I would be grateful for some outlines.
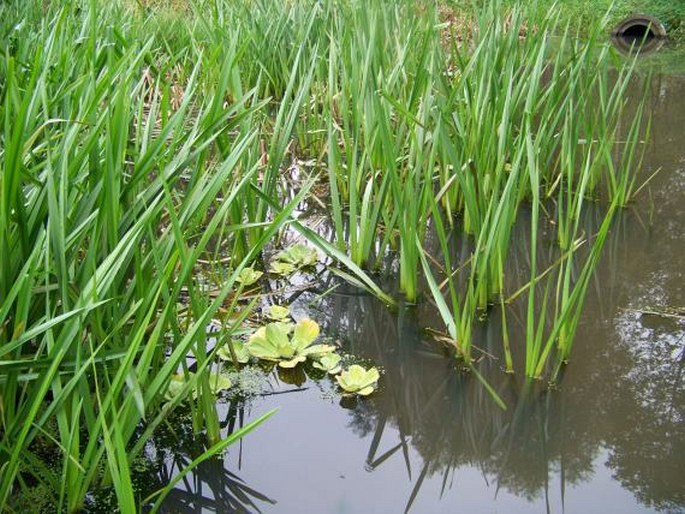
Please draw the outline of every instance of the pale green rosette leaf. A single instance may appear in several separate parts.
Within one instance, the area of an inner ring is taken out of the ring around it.
[[[212,393],[216,395],[220,392],[229,389],[232,385],[231,380],[224,374],[215,372],[211,372],[208,377],[210,389]]]
[[[276,323],[268,323],[265,330],[267,340],[276,347],[281,354],[281,356],[289,357],[293,355],[295,350],[290,344],[290,340],[288,336],[288,332],[283,325]]]
[[[292,264],[299,268],[314,265],[318,259],[318,255],[315,249],[314,249],[302,244],[298,244],[278,253],[276,259],[283,262],[287,262]]]
[[[249,268],[245,268],[241,271],[236,279],[236,281],[244,285],[245,286],[249,286],[255,283],[260,279],[263,274],[263,272],[255,270],[250,267]]]
[[[287,360],[283,360],[279,362],[279,366],[283,368],[292,368],[296,367],[299,363],[302,363],[306,361],[306,356],[304,355],[298,355],[293,358],[294,359]]]
[[[319,344],[317,345],[313,345],[306,348],[302,351],[306,356],[315,359],[319,359],[325,355],[333,353],[336,349],[336,347],[332,345]]]
[[[309,357],[315,358],[333,352],[336,347],[328,345],[311,345],[319,335],[319,327],[317,323],[309,319],[303,319],[295,325],[287,322],[272,322],[257,330],[250,338],[246,346],[247,350],[251,355],[260,359],[277,361],[282,368],[292,368],[305,361]]]
[[[266,328],[261,326],[255,333],[251,335],[246,346],[249,353],[254,357],[265,360],[277,361],[281,358],[277,347],[266,338]]]
[[[369,395],[375,390],[374,387],[370,386],[367,387],[362,389],[356,392],[356,394],[363,396],[367,396]]]
[[[165,394],[165,398],[168,402],[172,400],[179,395],[185,386],[188,380],[192,377],[192,373],[187,377],[182,373],[172,375],[168,388]]]
[[[278,261],[270,262],[270,267],[269,271],[274,274],[279,275],[287,275],[291,274],[295,271],[296,267],[292,264],[287,262]]]
[[[244,343],[238,340],[232,340],[231,343],[237,359],[238,363],[243,364],[249,362],[250,357],[250,353]],[[218,357],[224,361],[233,362],[233,358],[228,343],[221,348],[217,352]]]
[[[286,275],[292,273],[298,269],[314,265],[318,260],[318,255],[315,249],[302,244],[297,244],[289,248],[278,253],[270,265],[270,271],[275,274]]]
[[[339,385],[346,393],[353,394],[358,394],[364,396],[371,394],[375,389],[380,376],[377,368],[373,367],[368,370],[361,366],[356,364],[351,366],[336,377]]]
[[[290,315],[290,311],[288,307],[284,307],[279,305],[270,305],[266,315],[269,318],[275,321],[283,321],[287,319]]]
[[[320,331],[319,326],[316,322],[310,319],[302,319],[295,325],[292,341],[293,344],[297,350],[302,351],[313,342],[314,342],[319,335]]]
[[[313,362],[313,366],[318,369],[322,370],[334,375],[340,372],[341,368],[339,364],[341,360],[341,356],[335,353],[327,353],[318,357],[317,356],[318,360]]]

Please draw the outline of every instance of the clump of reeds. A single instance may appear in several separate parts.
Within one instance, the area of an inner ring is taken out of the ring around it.
[[[123,512],[137,510],[128,467],[169,411],[186,398],[190,398],[195,429],[206,433],[213,454],[255,425],[224,440],[221,433],[207,372],[213,362],[207,350],[207,329],[214,318],[224,318],[227,335],[237,326],[245,309],[238,303],[241,288],[236,279],[286,221],[306,190],[278,210],[261,208],[252,188],[261,181],[269,183],[273,168],[259,169],[257,128],[243,123],[264,108],[251,91],[239,96],[230,88],[240,81],[234,45],[223,48],[224,57],[212,73],[216,80],[205,80],[208,66],[215,64],[198,49],[195,64],[182,84],[171,83],[176,55],[170,56],[147,31],[149,22],[131,20],[94,2],[51,9],[45,19],[31,24],[30,16],[43,7],[37,1],[28,6],[26,26],[7,18],[1,30],[11,44],[3,53],[0,207],[0,376],[2,387],[0,410],[0,506],[27,480],[46,483],[56,509],[76,512],[93,486],[111,484]],[[227,249],[229,271],[211,293],[197,272],[200,260],[212,260],[212,245]],[[46,468],[33,442],[47,437],[62,454],[61,470]],[[185,391],[167,403],[164,398],[171,379],[179,370],[187,376]],[[274,131],[282,139],[289,139],[288,127],[277,121]],[[248,236],[250,246],[237,244]],[[134,437],[142,422],[144,431]],[[248,202],[256,208],[246,212]]]
[[[287,223],[348,268],[361,284],[392,303],[363,270],[377,269],[387,252],[396,252],[400,286],[409,301],[418,301],[424,279],[454,342],[457,356],[472,364],[471,324],[492,303],[503,305],[512,228],[524,211],[530,215],[530,279],[523,289],[529,300],[525,374],[540,377],[554,348],[567,359],[591,274],[616,210],[630,200],[640,148],[641,108],[633,119],[623,120],[623,94],[633,69],[627,63],[612,77],[609,50],[597,51],[597,32],[581,42],[551,19],[526,32],[524,10],[502,16],[496,5],[483,14],[468,47],[446,36],[434,8],[411,1],[192,2],[181,16],[88,1],[59,6],[31,0],[0,5],[1,181],[0,186],[0,506],[29,479],[48,483],[58,510],[77,511],[89,490],[103,483],[112,484],[124,512],[137,510],[128,468],[170,410],[188,397],[195,430],[206,434],[214,453],[235,439],[223,439],[207,372],[215,363],[207,347],[207,326],[219,318],[227,338],[247,314],[237,277]],[[328,189],[334,240],[329,242],[290,216],[316,178],[289,197],[280,176],[294,156],[313,158]],[[539,223],[553,211],[561,257],[556,274],[540,274],[537,253]],[[610,205],[596,235],[584,233],[579,222],[586,202],[604,192]],[[34,440],[47,436],[62,455],[58,479],[34,451]],[[471,251],[464,261],[453,256],[449,233],[457,226]],[[163,399],[173,375],[180,372],[188,380],[181,395],[168,403]],[[592,240],[587,258],[575,252],[581,239]],[[555,277],[541,295],[534,290],[543,277]],[[221,280],[211,282],[199,274],[200,264]],[[509,345],[506,340],[507,369],[513,369]],[[440,253],[428,252],[429,239],[438,245]],[[434,279],[436,261],[445,279]],[[553,304],[551,318],[539,313]]]
[[[362,5],[352,2],[339,9],[312,10],[303,49],[313,62],[312,97],[295,130],[303,137],[318,134],[317,144],[304,148],[321,161],[328,182],[335,240],[356,265],[374,269],[387,251],[396,251],[400,288],[410,302],[418,300],[422,269],[462,358],[471,362],[471,323],[491,305],[504,303],[505,265],[510,254],[512,228],[523,212],[532,217],[529,254],[531,313],[547,301],[536,297],[532,288],[540,272],[537,254],[539,224],[544,221],[554,223],[565,277],[559,281],[554,319],[568,328],[552,330],[552,338],[571,341],[586,282],[596,257],[579,264],[586,271],[578,282],[569,270],[579,240],[593,235],[583,233],[578,223],[586,204],[604,195],[608,200],[607,220],[632,197],[644,129],[641,106],[629,119],[624,113],[626,87],[633,75],[634,62],[617,62],[595,27],[581,39],[551,15],[531,29],[521,8],[504,14],[497,4],[480,13],[477,35],[468,47],[455,38],[445,38],[437,13],[424,5],[421,16],[407,16],[408,3]],[[441,246],[440,263],[448,278],[441,288],[433,279],[427,262],[421,263],[430,230]],[[448,232],[459,226],[473,247],[467,264],[449,257]],[[545,362],[549,352],[538,353],[539,344],[529,343],[526,348]],[[539,377],[542,368],[535,358],[525,373]],[[593,237],[593,255],[599,254],[603,237]],[[302,3],[289,7],[298,19]],[[507,368],[514,366],[506,343]],[[535,324],[531,323],[529,335],[534,341]],[[609,230],[609,221],[601,224],[600,231]],[[575,322],[564,322],[573,310]]]

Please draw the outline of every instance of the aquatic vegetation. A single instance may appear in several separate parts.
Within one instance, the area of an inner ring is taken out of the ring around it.
[[[245,267],[240,273],[236,279],[236,281],[240,283],[244,286],[249,286],[254,284],[263,276],[263,272],[256,270],[251,267]]]
[[[318,256],[316,250],[305,245],[301,244],[297,244],[290,247],[277,253],[271,262],[269,272],[280,275],[287,275],[303,268],[315,265],[318,260]]]
[[[89,491],[104,479],[112,482],[121,511],[138,511],[128,469],[171,410],[183,402],[191,403],[194,430],[205,433],[214,453],[257,425],[251,424],[227,438],[222,434],[212,390],[226,385],[206,373],[214,359],[207,351],[207,326],[222,313],[239,313],[233,320],[225,315],[225,332],[230,335],[239,326],[241,310],[239,276],[281,228],[306,191],[261,219],[253,218],[243,207],[252,193],[259,160],[255,128],[243,123],[264,106],[248,93],[225,105],[222,98],[233,95],[230,77],[238,77],[233,50],[224,48],[222,65],[196,58],[182,83],[169,82],[176,58],[163,59],[146,20],[135,20],[95,2],[49,6],[45,12],[41,2],[23,2],[19,12],[5,11],[0,24],[3,41],[12,41],[11,47],[3,47],[0,116],[5,122],[0,132],[2,167],[0,218],[0,358],[2,426],[0,430],[0,509],[31,480],[43,481],[34,442],[50,426],[63,471],[51,494],[56,511],[79,511]],[[190,389],[165,401],[170,382],[188,356],[195,360],[196,399]],[[226,270],[226,260],[213,249],[225,248],[232,268],[211,286],[196,273],[199,267]],[[240,245],[260,225],[249,246]],[[154,73],[145,63],[160,63]],[[180,91],[177,105],[172,93],[178,86]]]
[[[377,368],[373,367],[367,369],[357,364],[353,364],[347,369],[342,371],[336,378],[339,385],[346,393],[364,396],[371,394],[375,389],[380,376]]]
[[[190,374],[186,375],[182,373],[171,376],[169,383],[168,388],[165,394],[165,400],[172,400],[176,397],[181,395],[188,381],[195,374]]]
[[[313,367],[321,370],[333,375],[339,374],[342,370],[340,364],[342,357],[336,353],[328,353],[323,355],[322,355],[312,362]]]
[[[495,5],[481,15],[478,35],[468,49],[446,41],[438,11],[426,5],[418,16],[412,2],[212,2],[212,8],[166,24],[147,11],[140,13],[97,1],[64,3],[29,0],[1,7],[0,154],[0,383],[2,387],[0,437],[0,509],[14,492],[40,478],[32,443],[52,423],[64,473],[54,492],[56,510],[78,511],[106,468],[123,512],[138,510],[128,470],[169,412],[185,401],[191,406],[193,431],[206,434],[211,454],[257,425],[224,437],[216,410],[216,393],[229,383],[209,371],[221,361],[243,364],[252,356],[290,369],[309,359],[319,368],[335,375],[340,364],[331,345],[315,344],[320,328],[310,319],[291,324],[283,307],[272,306],[266,314],[272,320],[243,343],[244,322],[256,306],[264,269],[285,276],[318,264],[319,251],[339,267],[335,272],[393,304],[370,276],[389,255],[386,273],[399,273],[399,287],[409,302],[419,302],[424,280],[461,359],[473,365],[471,337],[474,321],[492,304],[504,305],[511,287],[527,296],[526,375],[542,377],[553,354],[568,359],[588,284],[616,210],[631,200],[644,137],[642,109],[627,119],[623,95],[633,75],[633,63],[621,64],[614,77],[611,50],[598,47],[599,30],[578,42],[551,16],[521,40],[526,11],[514,10],[506,20]],[[531,229],[527,284],[515,283],[505,272],[514,225],[529,215]],[[321,182],[326,193],[317,201],[331,208],[332,231],[324,237],[294,214]],[[377,371],[352,366],[336,379],[348,392],[371,393]],[[543,270],[538,246],[540,226],[549,218],[561,253],[556,264]],[[589,199],[605,195],[610,203],[596,235],[579,224]],[[284,178],[293,160],[304,156],[324,164],[292,185]],[[285,228],[299,232],[307,243],[280,250],[272,245]],[[208,327],[222,326],[218,344],[211,347]],[[508,370],[513,370],[510,345],[504,342]],[[577,251],[580,241],[590,241],[587,255]],[[454,256],[454,238],[458,239],[464,255]],[[277,252],[266,267],[264,249]],[[562,34],[553,48],[550,33]],[[190,358],[194,375],[182,368]],[[547,279],[542,295],[534,289]]]
[[[211,392],[216,395],[223,391],[226,391],[232,387],[232,383],[229,377],[225,373],[219,372],[210,372],[209,375],[208,380],[210,387]]]
[[[236,339],[232,339],[216,351],[216,355],[224,361],[242,364],[249,362],[250,358],[250,354],[244,343],[240,340]]]
[[[178,397],[187,398],[186,392],[189,388],[192,392],[192,397],[196,399],[198,396],[198,388],[199,386],[196,374],[191,372],[186,373],[179,373],[172,376],[169,382],[168,388],[165,394],[165,399],[169,401],[176,399]],[[229,389],[233,386],[230,379],[226,374],[219,372],[213,371],[208,374],[209,389],[213,395],[217,395],[221,392]]]
[[[283,321],[287,320],[290,316],[290,311],[288,307],[280,306],[281,305],[271,304],[266,312],[266,316],[270,319],[276,321]]]
[[[336,348],[331,345],[319,344],[315,345],[311,344],[319,337],[319,325],[311,319],[304,318],[294,325],[281,322],[274,322],[260,328],[250,336],[246,346],[251,355],[260,359],[277,362],[281,368],[292,368],[305,361],[309,358],[316,358],[333,352]]]

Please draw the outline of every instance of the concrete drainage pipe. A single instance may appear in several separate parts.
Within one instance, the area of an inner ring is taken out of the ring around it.
[[[623,52],[633,52],[648,53],[658,50],[663,44],[667,36],[666,30],[661,22],[652,16],[640,14],[631,16],[625,19],[615,27],[612,33],[612,38],[616,47]]]

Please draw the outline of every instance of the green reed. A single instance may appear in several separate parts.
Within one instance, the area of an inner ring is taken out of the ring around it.
[[[200,393],[191,403],[195,428],[205,432],[216,453],[224,446],[207,374],[213,359],[207,353],[207,327],[222,307],[240,313],[238,275],[282,227],[311,184],[280,208],[246,213],[244,207],[258,182],[257,128],[242,123],[265,107],[248,92],[230,104],[224,101],[236,84],[236,45],[229,46],[213,81],[204,81],[205,68],[211,64],[200,51],[186,82],[172,83],[174,59],[165,62],[165,51],[148,32],[148,25],[93,2],[50,10],[44,19],[23,27],[7,20],[2,32],[12,36],[4,57],[1,113],[0,246],[2,265],[0,276],[0,378],[2,382],[0,440],[0,506],[29,478],[45,484],[58,510],[78,511],[91,488],[111,484],[123,511],[137,511],[129,467],[169,412],[195,388]],[[197,260],[211,257],[210,245],[232,245],[253,229],[249,248],[231,254],[230,271],[211,298],[199,281]],[[194,360],[194,372],[181,395],[166,404],[163,399],[172,375],[185,368],[188,356]],[[48,437],[62,455],[62,470],[46,469],[34,443]],[[275,160],[294,123],[286,107],[272,144]],[[265,192],[274,194],[268,178],[276,172],[267,170]],[[146,427],[142,437],[133,435],[141,422]],[[254,423],[227,441],[252,430]],[[240,318],[225,329],[235,330]]]
[[[585,291],[617,207],[626,204],[632,193],[645,129],[642,117],[644,98],[630,118],[624,114],[626,86],[632,78],[633,61],[620,66],[613,81],[609,77],[615,63],[606,47],[596,53],[598,33],[581,42],[565,32],[554,41],[548,35],[559,32],[554,17],[521,40],[526,28],[520,11],[513,13],[506,23],[493,11],[481,19],[481,37],[472,53],[456,58],[453,71],[457,83],[444,86],[447,108],[439,152],[448,157],[438,164],[440,189],[436,197],[442,206],[433,205],[432,219],[441,254],[438,258],[445,276],[445,297],[425,257],[422,265],[433,297],[455,343],[458,355],[470,364],[472,324],[482,310],[493,304],[502,304],[512,230],[524,211],[530,217],[528,313],[526,324],[526,375],[540,378],[552,349],[557,347],[560,360],[567,360],[581,310]],[[548,283],[544,292],[535,294],[535,286],[540,279],[538,252],[540,224],[548,219],[552,210],[560,249],[565,251],[557,266],[557,281]],[[589,200],[605,191],[611,204],[597,235],[583,233],[579,223]],[[449,229],[456,218],[465,232],[473,235],[473,248],[468,262],[450,262]],[[588,256],[583,259],[575,252],[579,239],[593,239]],[[503,343],[507,371],[513,371],[510,343],[505,333]],[[580,265],[579,276],[573,271]]]
[[[527,26],[524,9],[514,9],[506,19],[496,3],[483,13],[469,43],[456,44],[434,6],[409,1],[196,1],[182,15],[84,0],[61,7],[32,0],[1,5],[0,192],[0,507],[32,480],[46,485],[58,510],[77,512],[91,489],[111,484],[124,511],[137,510],[129,468],[169,412],[187,398],[195,431],[205,433],[213,453],[228,444],[221,431],[207,373],[216,360],[207,349],[207,325],[222,317],[226,339],[248,313],[236,277],[287,224],[348,270],[339,272],[393,304],[365,272],[380,267],[384,254],[395,254],[401,290],[410,302],[418,301],[425,280],[461,359],[473,367],[472,327],[492,303],[504,305],[514,225],[530,215],[527,294],[526,375],[540,378],[555,351],[562,361],[569,357],[586,290],[616,210],[632,198],[644,131],[641,106],[628,116],[624,96],[634,65],[620,64],[615,78],[611,51],[598,48],[599,31],[580,41],[552,17],[535,27]],[[330,242],[290,215],[319,180],[327,188],[335,241]],[[539,224],[553,220],[561,256],[551,271],[540,273]],[[293,195],[283,185],[283,172],[298,158],[314,159],[320,174],[306,178]],[[596,235],[579,225],[590,198],[607,195],[610,206]],[[46,436],[61,455],[59,474],[47,468],[36,449]],[[171,377],[181,371],[187,378],[181,397],[163,402]],[[471,252],[463,262],[452,256],[454,236]],[[506,370],[513,371],[512,346],[505,336]],[[575,250],[583,239],[591,240],[587,254]],[[217,280],[207,285],[206,267]]]

